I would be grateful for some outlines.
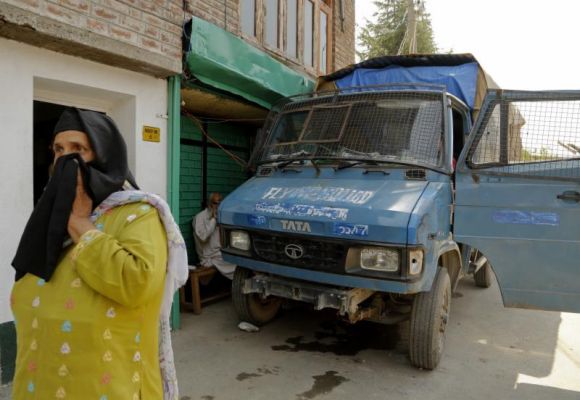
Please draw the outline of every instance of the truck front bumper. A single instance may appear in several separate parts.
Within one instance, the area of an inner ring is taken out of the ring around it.
[[[261,274],[257,274],[244,282],[243,291],[244,294],[256,293],[264,297],[271,296],[275,296],[309,303],[313,304],[316,310],[320,310],[324,308],[330,308],[337,309],[341,315],[354,315],[358,310],[358,305],[372,295],[374,291],[367,289],[340,289],[317,284],[309,283],[302,281]]]
[[[407,282],[387,280],[350,275],[344,275],[334,274],[301,268],[290,267],[278,264],[274,264],[222,252],[225,261],[256,271],[304,281],[336,286],[342,288],[349,288],[368,289],[374,291],[389,293],[406,294],[414,294],[422,291],[423,282],[423,278],[417,281],[411,282]]]

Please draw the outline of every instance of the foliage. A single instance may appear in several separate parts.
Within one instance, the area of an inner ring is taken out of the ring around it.
[[[376,22],[371,22],[367,20],[367,25],[362,27],[358,38],[362,51],[357,52],[361,60],[386,55],[396,55],[403,40],[407,29],[407,12],[408,0],[375,0],[374,3],[377,9],[373,16]],[[438,51],[434,38],[430,20],[430,16],[425,10],[422,4],[418,5],[416,15],[416,51],[421,54],[434,53]]]

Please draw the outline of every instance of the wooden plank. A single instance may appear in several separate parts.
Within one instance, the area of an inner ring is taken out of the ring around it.
[[[298,0],[297,31],[297,57],[300,64],[304,66],[304,0]]]
[[[286,41],[287,33],[287,1],[279,1],[279,12],[278,29],[279,37],[278,41],[279,47],[283,54],[286,56],[287,50],[287,45]]]
[[[256,21],[255,19],[256,27],[256,36],[258,43],[263,44],[264,42],[264,14],[265,16],[264,9],[265,5],[263,0],[256,0]]]
[[[330,6],[324,2],[321,3],[321,10],[325,12],[327,16],[327,55],[326,57],[327,69],[325,73],[328,74],[334,71],[334,64],[333,60],[334,48],[333,46],[334,42],[334,32],[335,34],[334,25],[334,16],[332,4],[329,0]]]
[[[320,71],[320,0],[312,0],[314,4],[314,10],[313,33],[313,67],[317,74],[318,75]]]

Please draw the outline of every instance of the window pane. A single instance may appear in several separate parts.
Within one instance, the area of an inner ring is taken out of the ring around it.
[[[320,14],[320,58],[319,63],[321,73],[326,73],[327,69],[327,16],[325,12],[321,11]]]
[[[287,47],[286,51],[288,56],[293,58],[297,58],[297,0],[287,0]]]
[[[240,17],[241,27],[242,33],[247,34],[245,35],[255,36],[255,0],[240,0]]]
[[[309,0],[304,3],[304,55],[304,64],[307,66],[313,66],[313,26],[314,8],[313,3]]]
[[[266,14],[265,17],[265,37],[264,39],[266,44],[272,47],[278,47],[278,0],[264,0]]]

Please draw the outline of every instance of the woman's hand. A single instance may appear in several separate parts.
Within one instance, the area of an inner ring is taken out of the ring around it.
[[[79,171],[77,174],[77,180],[76,193],[68,223],[68,232],[72,240],[77,243],[82,235],[86,232],[95,228],[95,227],[90,220],[90,216],[92,211],[92,201],[86,192],[84,188],[83,180]]]

